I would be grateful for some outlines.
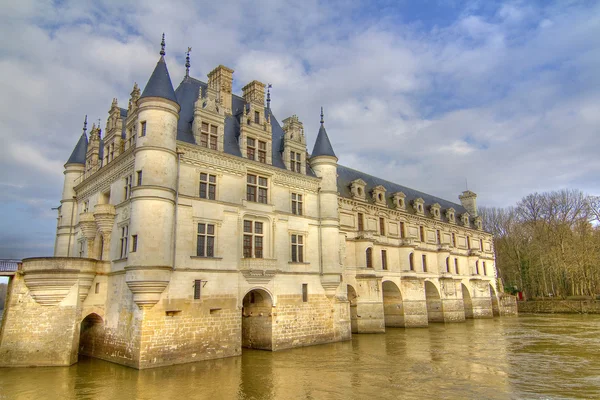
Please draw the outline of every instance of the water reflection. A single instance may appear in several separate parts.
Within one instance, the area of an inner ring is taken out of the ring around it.
[[[257,350],[246,350],[238,357],[139,371],[95,359],[82,358],[78,364],[68,368],[14,368],[0,369],[0,399],[62,398],[93,399],[188,399],[364,399],[431,398],[457,399],[570,398],[600,398],[600,316],[523,316],[516,318],[498,318],[491,320],[470,320],[463,324],[432,324],[429,328],[415,329],[390,328],[386,334],[356,335],[351,342],[309,347],[273,353]]]

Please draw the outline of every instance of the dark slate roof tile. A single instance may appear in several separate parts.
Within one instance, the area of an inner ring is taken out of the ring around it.
[[[88,142],[87,135],[83,133],[77,143],[72,153],[67,162],[67,164],[75,163],[78,164],[83,164],[85,165]]]
[[[315,143],[311,156],[313,157],[320,156],[332,156],[337,158],[334,152],[330,141],[326,132],[326,130],[323,124],[321,124]]]
[[[158,97],[167,99],[176,102],[177,100],[164,57],[162,55],[148,81],[140,98],[151,97]]]

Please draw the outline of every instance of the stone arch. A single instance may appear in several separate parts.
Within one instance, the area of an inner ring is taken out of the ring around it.
[[[442,306],[441,297],[438,289],[434,283],[430,281],[426,280],[424,283],[428,320],[430,322],[444,322],[443,310]]]
[[[272,339],[272,314],[273,300],[271,294],[266,290],[262,288],[256,288],[247,292],[243,299],[242,306],[242,347],[255,349],[268,350],[273,350]]]
[[[357,300],[358,296],[356,291],[353,286],[347,284],[347,297],[350,304],[351,329],[351,333],[358,333],[357,310]]]
[[[79,341],[79,346],[78,350],[79,354],[93,357],[100,353],[104,342],[103,338],[104,334],[104,321],[102,317],[96,313],[93,312],[84,317],[80,324]]]
[[[489,285],[491,301],[492,301],[492,310],[493,316],[500,316],[499,300],[495,289],[491,283]]]
[[[384,281],[382,284],[382,289],[385,325],[387,327],[405,327],[403,299],[400,289],[393,281]]]
[[[466,319],[473,319],[473,311],[472,298],[470,292],[467,287],[464,283],[461,283],[462,292],[464,308],[465,316]]]

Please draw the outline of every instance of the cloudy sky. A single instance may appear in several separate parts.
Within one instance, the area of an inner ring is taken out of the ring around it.
[[[509,206],[530,192],[574,187],[600,196],[600,158],[597,154],[600,142],[600,4],[596,1],[393,0],[389,1],[163,1],[37,1],[0,1],[0,221],[0,258],[52,255],[57,211],[62,189],[63,166],[81,133],[83,117],[104,122],[113,96],[125,107],[134,81],[144,86],[157,61],[161,33],[167,33],[167,63],[175,87],[184,75],[185,49],[193,47],[191,75],[204,81],[209,70],[221,63],[234,69],[235,92],[252,79],[273,83],[272,107],[279,120],[296,113],[304,123],[310,151],[318,130],[320,105],[325,106],[327,131],[342,164],[454,201],[467,184],[479,197],[479,205]]]

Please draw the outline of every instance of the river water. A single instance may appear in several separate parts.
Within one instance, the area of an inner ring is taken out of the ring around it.
[[[600,315],[523,315],[489,320],[472,320],[457,324],[433,324],[423,329],[388,329],[385,334],[354,335],[352,341],[276,352],[246,350],[238,357],[139,371],[96,359],[83,358],[73,367],[12,368],[0,369],[0,399],[328,399],[600,399]]]

